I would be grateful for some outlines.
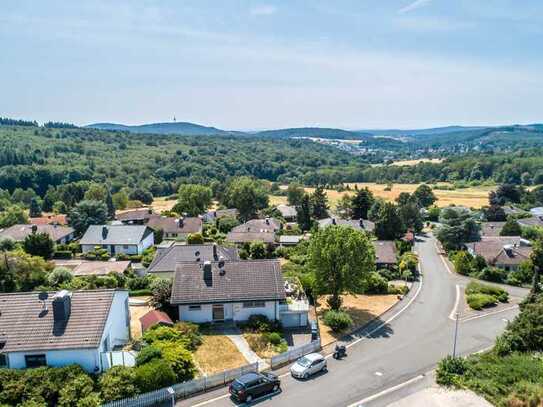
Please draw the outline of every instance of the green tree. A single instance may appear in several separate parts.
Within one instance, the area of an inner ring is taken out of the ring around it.
[[[141,202],[144,204],[150,205],[153,201],[153,196],[150,191],[147,190],[142,188],[137,188],[130,192],[129,197],[130,200],[136,200]]]
[[[221,233],[226,234],[230,232],[233,228],[239,225],[239,221],[236,218],[232,217],[224,217],[217,219],[216,223],[217,227],[217,228]]]
[[[90,225],[101,225],[106,223],[108,217],[106,204],[102,202],[91,200],[85,200],[78,203],[70,213],[69,218],[70,223],[78,235],[82,235]]]
[[[169,363],[163,359],[156,359],[135,368],[136,376],[135,380],[137,387],[143,392],[148,392],[172,385],[176,382],[176,375]]]
[[[38,217],[42,216],[42,210],[37,198],[33,197],[30,202],[29,213],[30,217]]]
[[[79,400],[87,396],[93,392],[94,385],[93,381],[87,374],[82,374],[64,384],[61,390],[60,389],[58,405],[60,407],[70,407],[75,405],[79,406]]]
[[[127,193],[123,190],[121,190],[112,195],[113,202],[116,209],[119,210],[125,209],[127,207],[129,199]]]
[[[163,359],[169,364],[176,376],[176,381],[181,382],[189,380],[194,377],[196,370],[192,355],[183,345],[183,341],[157,341],[152,345],[161,350]]]
[[[507,220],[502,229],[500,232],[500,236],[521,236],[522,231],[521,227],[516,220],[511,218]]]
[[[249,177],[239,177],[231,180],[227,186],[223,198],[223,202],[224,206],[238,209],[240,218],[242,221],[246,221],[252,218],[256,213],[259,210],[267,207],[269,201],[267,193],[262,184],[262,183]]]
[[[315,190],[311,196],[312,216],[317,219],[322,219],[327,217],[329,208],[327,195],[323,188],[320,184]]]
[[[60,201],[57,201],[53,203],[52,209],[55,214],[66,214],[68,210],[66,205],[64,202]]]
[[[404,227],[404,228],[413,230],[416,233],[420,233],[422,230],[424,225],[421,213],[419,208],[416,204],[408,202],[408,204],[400,205],[398,210],[401,223]]]
[[[440,216],[440,220],[442,224],[437,232],[437,237],[438,239],[446,250],[458,250],[462,249],[465,243],[480,240],[479,232],[480,228],[473,218],[469,211],[461,208],[456,208],[450,207],[441,210]]]
[[[368,213],[373,204],[375,200],[373,193],[366,187],[361,189],[360,189],[352,199],[352,210],[354,219],[368,219]]]
[[[39,256],[47,260],[51,258],[54,252],[55,248],[55,244],[54,242],[47,233],[37,233],[33,232],[24,239],[23,246],[24,250],[29,254],[35,256]]]
[[[135,384],[136,378],[136,374],[135,369],[123,366],[114,366],[101,375],[98,382],[102,399],[106,402],[132,397],[138,394],[139,391]]]
[[[265,259],[266,257],[266,247],[263,241],[254,241],[250,243],[249,254],[252,259]]]
[[[430,206],[436,202],[437,198],[433,192],[430,186],[426,184],[422,184],[414,191],[413,196],[419,206],[426,208]]]
[[[416,200],[414,198],[410,193],[406,192],[401,192],[396,199],[397,204],[400,206],[406,205],[415,202],[413,203],[417,204]]]
[[[402,236],[405,228],[399,215],[397,207],[392,203],[386,202],[379,211],[377,219],[375,222],[375,228],[374,232],[379,240],[394,240]]]
[[[105,202],[106,196],[108,191],[106,187],[102,185],[94,183],[89,186],[89,187],[87,191],[85,192],[84,197],[85,200],[89,200]]]
[[[192,245],[197,244],[199,245],[204,243],[204,238],[201,233],[192,233],[187,236],[187,244]]]
[[[197,216],[202,214],[207,211],[212,202],[212,189],[206,186],[193,184],[184,184],[179,187],[178,196],[178,201],[172,210],[180,214],[186,213],[190,216]]]
[[[300,205],[305,194],[305,191],[303,187],[298,183],[290,183],[287,189],[287,200],[289,204],[290,205],[294,206],[298,206]]]
[[[114,219],[116,214],[115,207],[112,196],[108,188],[106,192],[105,201],[104,199],[107,209],[108,219]]]
[[[370,209],[368,212],[368,219],[371,221],[375,222],[379,218],[379,214],[381,210],[384,206],[385,205],[385,201],[380,198],[376,198]]]
[[[360,292],[364,287],[365,278],[375,267],[375,254],[373,246],[366,234],[349,227],[337,226],[330,226],[319,231],[311,237],[308,250],[308,264],[315,274],[315,283],[317,291],[322,294],[330,294],[329,304],[331,309],[339,310],[341,303],[341,295],[345,293],[353,293]]]
[[[474,271],[473,266],[473,258],[468,252],[461,250],[463,251],[459,251],[453,256],[452,261],[455,267],[456,273],[463,275],[470,275]]]
[[[63,284],[68,283],[73,280],[73,275],[71,271],[64,267],[57,267],[47,276],[48,284],[52,287],[59,287]]]
[[[300,204],[297,208],[297,221],[299,226],[302,231],[307,231],[312,228],[313,222],[311,215],[312,214],[311,201],[309,194],[304,194]]]
[[[157,278],[152,281],[150,285],[150,289],[152,293],[150,302],[153,307],[158,308],[163,308],[168,306],[170,301],[172,286],[172,281],[169,279],[161,278]]]
[[[5,209],[6,210],[0,213],[0,228],[7,228],[16,224],[29,224],[29,219],[25,212],[21,207],[17,206],[12,206]]]
[[[352,204],[352,199],[349,195],[345,194],[339,200],[336,205],[336,210],[338,214],[340,214],[341,218],[346,219],[351,219],[353,215]]]

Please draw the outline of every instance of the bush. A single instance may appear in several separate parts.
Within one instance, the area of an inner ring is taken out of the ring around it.
[[[436,382],[442,385],[449,386],[454,385],[458,383],[457,376],[462,375],[466,372],[467,365],[466,361],[460,357],[456,357],[448,356],[439,362],[438,367],[436,371]]]
[[[138,296],[150,296],[153,294],[151,290],[149,289],[140,289],[136,290],[130,290],[129,292],[129,296],[135,297]]]
[[[153,307],[158,308],[162,308],[168,306],[171,295],[172,282],[170,279],[158,278],[152,281],[149,287],[152,292],[152,297],[150,302]]]
[[[279,331],[281,330],[281,325],[279,321],[274,320],[270,320],[264,315],[255,314],[250,316],[247,322],[243,323],[242,326],[245,329],[257,333],[261,333]]]
[[[507,280],[508,276],[506,271],[502,269],[494,267],[485,267],[481,272],[477,274],[477,278],[487,281],[499,283],[503,283]]]
[[[352,319],[345,311],[340,311],[328,310],[324,315],[323,322],[328,326],[335,332],[339,332],[344,330],[348,328],[353,325]]]
[[[135,381],[141,392],[148,392],[172,385],[176,382],[176,376],[172,368],[169,363],[162,359],[156,359],[135,368]]]
[[[147,346],[143,347],[136,357],[136,367],[147,363],[154,359],[158,359],[162,358],[162,353],[159,348],[152,345]]]
[[[492,306],[496,305],[497,301],[496,297],[486,294],[478,293],[474,293],[476,294],[471,294],[467,295],[467,302],[470,307],[475,310],[480,310],[486,307]]]
[[[185,322],[181,321],[175,324],[174,327],[176,330],[180,332],[186,343],[186,348],[192,351],[196,350],[198,346],[202,345],[202,336],[199,330],[199,325],[189,322]]]
[[[406,295],[409,291],[409,287],[405,285],[397,286],[392,284],[388,286],[388,294],[393,295]]]
[[[71,251],[67,250],[56,250],[53,255],[53,258],[58,259],[72,259],[73,255],[73,254]]]
[[[106,402],[136,396],[139,392],[135,384],[136,378],[136,374],[135,369],[123,366],[114,366],[101,375],[98,382],[101,394],[101,398]],[[141,353],[137,355],[139,357]]]
[[[473,294],[480,293],[490,295],[496,298],[496,300],[503,303],[508,302],[509,294],[503,288],[474,282],[470,282],[466,288],[466,294]]]
[[[192,354],[184,347],[182,342],[160,341],[154,343],[154,346],[161,350],[162,358],[166,361],[173,371],[176,377],[177,382],[187,381],[194,377],[196,370],[192,356]]]
[[[182,336],[179,331],[172,327],[155,325],[155,326],[149,329],[144,333],[142,337],[145,342],[149,344],[152,344],[159,341],[178,341],[182,340]]]
[[[376,272],[371,272],[367,277],[364,283],[364,287],[363,292],[366,294],[388,294],[388,283],[386,279]]]
[[[202,244],[204,243],[204,239],[201,233],[192,233],[194,234],[189,234],[187,237],[187,244],[191,245]]]
[[[282,339],[281,335],[277,332],[273,332],[265,334],[268,341],[270,343],[273,345],[278,345],[281,343]]]
[[[63,284],[68,283],[73,279],[73,275],[71,271],[64,267],[57,267],[47,276],[48,284],[51,286],[57,288]]]

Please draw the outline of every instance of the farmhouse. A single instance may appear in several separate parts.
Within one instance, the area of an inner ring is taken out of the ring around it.
[[[44,224],[40,225],[30,224],[17,224],[1,231],[0,232],[0,238],[10,238],[17,242],[24,241],[26,237],[34,233],[46,233],[56,244],[64,244],[74,240],[74,230],[70,227],[53,224]]]
[[[479,255],[485,258],[487,264],[496,267],[501,268],[508,271],[517,269],[520,263],[529,259],[532,249],[527,241],[518,237],[483,237],[480,241],[466,244],[468,252],[474,256]]]
[[[142,254],[144,250],[150,247],[154,244],[154,238],[153,231],[145,225],[93,225],[89,227],[80,241],[83,253],[91,252],[97,246],[107,250],[111,256],[121,253],[129,255],[138,255]]]
[[[203,227],[203,222],[201,218],[197,217],[183,217],[177,218],[155,215],[148,219],[147,226],[156,231],[161,229],[164,233],[163,237],[166,239],[171,239],[186,240],[189,234],[202,233]]]
[[[69,292],[65,290],[57,292],[41,293],[36,292],[0,294],[0,367],[19,368],[29,368],[43,366],[59,367],[78,363],[86,372],[97,373],[105,370],[110,367],[107,353],[129,342],[130,316],[128,306],[128,292],[124,290],[101,289],[95,290]]]
[[[306,326],[307,320],[308,306],[305,302],[301,304],[287,303],[286,298],[285,283],[282,276],[280,263],[276,260],[257,260],[253,261],[227,261],[179,264],[175,273],[170,304],[178,306],[180,320],[190,321],[198,323],[232,321],[245,321],[252,315],[263,315],[272,320],[280,320],[284,326]]]

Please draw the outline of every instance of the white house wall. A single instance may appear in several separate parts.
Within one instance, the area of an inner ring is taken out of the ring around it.
[[[103,335],[101,339],[100,348],[102,352],[107,351],[111,351],[113,347],[126,344],[130,339],[130,315],[128,307],[128,291],[116,291],[114,296],[109,314],[105,326]],[[104,349],[105,342],[106,338],[109,347],[108,349]]]
[[[30,355],[45,354],[46,358],[47,366],[56,367],[66,366],[72,364],[79,364],[86,372],[93,373],[97,372],[100,367],[100,362],[98,349],[75,349],[73,350],[36,351],[28,352],[12,352],[8,354],[9,368],[19,369],[26,368],[25,355]]]
[[[273,320],[279,317],[278,302],[274,301],[265,301],[265,307],[257,308],[244,308],[242,302],[224,304],[225,314],[225,319],[232,319],[235,321],[247,321],[251,315],[265,315],[268,319]],[[189,310],[189,305],[179,305],[179,320],[188,321],[198,323],[213,322],[212,311],[212,304],[202,304],[200,310]]]

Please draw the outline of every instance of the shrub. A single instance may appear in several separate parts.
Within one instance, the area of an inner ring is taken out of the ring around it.
[[[462,375],[466,372],[467,365],[466,361],[460,357],[456,357],[448,356],[439,362],[438,367],[436,371],[436,382],[442,385],[449,386],[457,384],[457,380],[456,376]]]
[[[473,294],[480,293],[490,295],[495,297],[497,301],[502,302],[508,302],[509,293],[500,287],[490,286],[492,285],[483,284],[475,282],[470,282],[466,288],[466,294]]]
[[[353,322],[351,317],[344,311],[340,311],[328,310],[324,315],[323,322],[328,326],[335,332],[339,332],[344,330],[352,326]]]
[[[386,294],[388,291],[388,283],[386,279],[376,272],[371,272],[367,277],[364,283],[364,287],[363,292],[366,294]]]
[[[274,320],[273,321],[269,320],[265,315],[254,314],[256,315],[251,315],[246,323],[242,324],[243,328],[256,333],[272,332],[281,330],[281,326],[279,322]]]
[[[130,290],[129,292],[129,296],[134,296],[132,297],[139,296],[150,296],[152,295],[152,291],[149,289],[139,289],[137,290]]]
[[[182,334],[176,329],[172,327],[156,325],[146,331],[143,335],[143,340],[149,344],[159,341],[180,341],[182,338]]]
[[[152,292],[152,297],[150,302],[153,307],[157,308],[162,308],[168,306],[171,295],[172,282],[170,279],[158,278],[151,282],[149,287]]]
[[[98,382],[101,394],[101,398],[106,402],[136,396],[139,392],[135,385],[136,377],[135,369],[123,366],[114,366],[101,375]],[[142,352],[140,352],[139,357]]]
[[[162,357],[162,353],[160,349],[159,348],[152,345],[148,345],[148,346],[143,347],[136,357],[136,366],[139,366],[149,362],[152,360],[161,358]]]
[[[175,324],[174,327],[176,330],[180,332],[185,341],[187,349],[192,351],[196,350],[198,346],[202,345],[202,336],[199,330],[199,325],[189,322],[185,322],[181,321]]]
[[[487,294],[477,293],[467,295],[467,302],[470,307],[475,310],[480,310],[486,307],[492,306],[496,304],[497,300],[494,296]]]
[[[59,398],[58,407],[70,407],[74,405],[79,405],[79,401],[87,396],[93,392],[94,382],[89,376],[85,374],[81,374],[69,382],[64,384],[59,394]]]
[[[405,285],[397,286],[392,284],[388,286],[388,294],[393,295],[406,295],[409,291],[409,287]]]
[[[477,274],[477,278],[483,280],[492,282],[501,283],[505,282],[508,276],[506,271],[502,269],[494,267],[485,267],[481,272]]]
[[[281,335],[277,332],[273,332],[265,334],[268,341],[270,343],[273,345],[278,345],[281,343],[282,339]]]
[[[71,271],[64,267],[57,267],[47,276],[48,284],[51,286],[56,288],[65,283],[69,283],[73,279],[73,275]]]
[[[192,233],[194,234],[189,234],[187,237],[187,244],[192,245],[198,244],[202,244],[204,243],[204,239],[201,233]]]
[[[154,344],[162,353],[162,357],[169,365],[175,374],[177,382],[180,382],[192,379],[194,377],[196,370],[192,356],[192,354],[184,347],[182,342],[159,341]]]
[[[73,255],[73,254],[71,251],[67,250],[56,250],[53,255],[54,258],[57,259],[72,259]]]
[[[162,359],[156,359],[135,368],[135,381],[141,392],[148,392],[172,385],[176,382],[176,376],[172,368],[169,363]]]

